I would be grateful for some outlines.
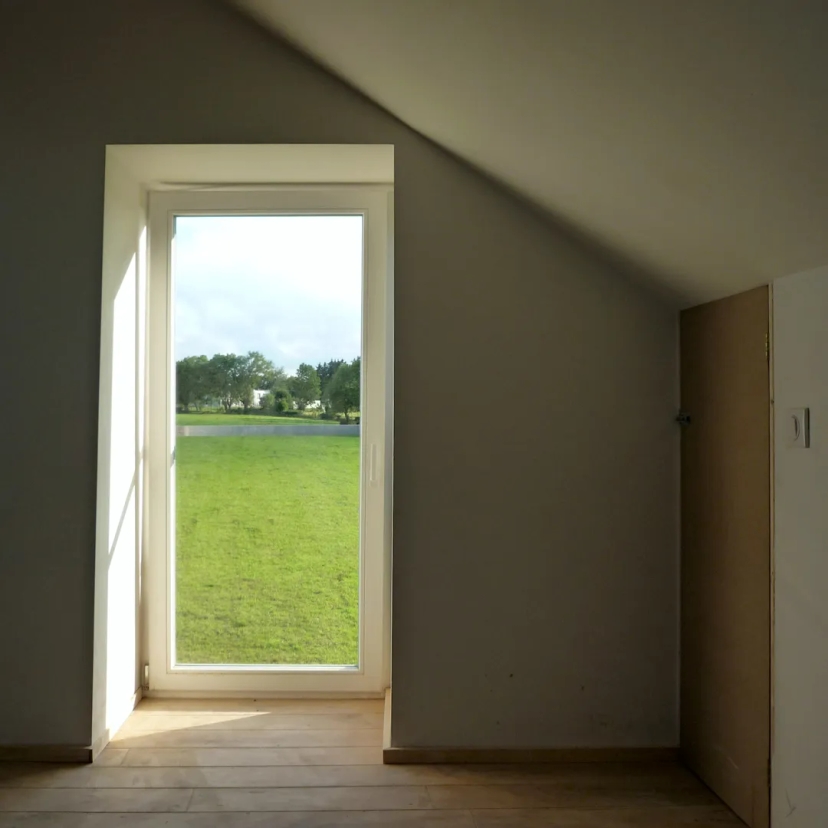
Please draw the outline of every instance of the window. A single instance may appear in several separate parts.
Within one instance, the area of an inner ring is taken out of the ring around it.
[[[292,186],[277,188],[158,191],[150,194],[150,301],[148,442],[149,456],[147,577],[150,689],[163,691],[248,692],[379,692],[387,686],[388,596],[391,463],[390,262],[391,190],[380,186]]]

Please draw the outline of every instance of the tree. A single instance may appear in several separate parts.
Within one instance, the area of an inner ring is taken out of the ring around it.
[[[266,359],[260,352],[250,351],[245,356],[238,358],[237,372],[234,381],[237,399],[243,407],[246,414],[252,406],[254,398],[254,390],[272,388],[279,374],[284,378],[284,370],[276,369],[271,361]]]
[[[316,370],[320,380],[320,399],[327,413],[331,413],[329,410],[329,403],[327,391],[330,382],[339,367],[344,364],[344,360],[331,360],[326,363],[321,363],[317,365]]]
[[[277,414],[287,411],[293,410],[293,401],[287,389],[280,388],[269,392],[260,400],[260,406],[263,411]]]
[[[344,414],[346,421],[350,421],[350,412],[359,410],[360,399],[361,361],[359,357],[349,363],[343,363],[337,368],[326,389],[328,403],[332,412]]]
[[[293,410],[293,401],[288,390],[285,388],[280,388],[273,392],[274,400],[274,412],[280,413]]]
[[[259,389],[273,388],[275,383],[284,381],[285,374],[281,368],[277,368],[259,352],[251,351],[245,355],[225,354],[216,354],[209,361],[207,373],[209,377],[209,384],[212,396],[219,400],[228,413],[235,404],[242,404],[245,414],[253,404],[254,396],[253,391]]]
[[[187,357],[176,362],[176,393],[177,403],[186,410],[193,404],[197,410],[206,403],[210,395],[208,369],[209,361],[207,357],[203,355]]]
[[[341,359],[336,360],[331,360],[326,363],[321,363],[316,366],[316,370],[320,380],[320,393],[324,395],[329,383],[336,371],[345,361]]]
[[[309,404],[321,398],[321,381],[317,371],[311,364],[301,363],[298,368],[295,375],[289,379],[288,387],[293,398],[296,402],[299,410],[304,410]]]
[[[285,385],[288,379],[284,370],[280,367],[275,367],[272,361],[265,358],[260,352],[250,350],[245,357],[246,362],[244,368],[245,377],[253,384],[256,389],[272,390]]]
[[[226,412],[230,411],[235,403],[240,402],[239,393],[239,376],[241,368],[241,361],[245,358],[232,354],[216,354],[209,360],[208,373],[211,394],[217,399],[224,408]]]
[[[283,368],[279,367],[275,367],[263,374],[261,380],[260,389],[270,390],[287,387],[289,378]]]
[[[246,387],[242,389],[240,396],[240,401],[243,407],[245,413],[248,413],[251,407],[253,406],[255,399],[254,389],[251,387]]]

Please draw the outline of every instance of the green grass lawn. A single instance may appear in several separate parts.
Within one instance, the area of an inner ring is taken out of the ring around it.
[[[276,424],[287,425],[334,425],[338,421],[324,420],[311,416],[284,416],[257,414],[229,414],[218,412],[207,412],[201,413],[191,412],[183,414],[176,414],[176,424],[180,426],[186,426],[203,425],[207,426],[222,425],[272,425]]]
[[[178,663],[268,664],[273,663],[357,664],[358,643],[359,439],[352,437],[255,436],[251,437],[191,437],[176,441],[176,514],[176,638]]]

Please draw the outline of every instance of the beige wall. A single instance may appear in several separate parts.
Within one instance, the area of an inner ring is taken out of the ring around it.
[[[825,705],[828,698],[828,574],[826,493],[828,489],[828,314],[828,267],[775,280],[774,285],[775,521],[774,534],[775,578],[774,713],[772,771],[772,825],[794,828],[820,828],[828,823],[828,722]],[[790,408],[810,407],[810,449],[792,448],[787,443]]]
[[[221,6],[202,1],[32,2],[6,4],[0,12],[0,180],[3,189],[0,241],[0,327],[15,357],[5,370],[2,538],[0,575],[0,666],[14,680],[0,682],[0,743],[88,744],[92,730],[92,635],[104,148],[107,143],[377,142],[395,144],[396,391],[393,629],[394,743],[402,745],[573,745],[674,744],[677,739],[677,547],[676,314],[464,166]]]

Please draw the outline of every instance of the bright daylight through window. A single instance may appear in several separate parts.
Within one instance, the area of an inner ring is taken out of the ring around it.
[[[363,215],[180,215],[175,217],[172,265],[172,322],[174,358],[175,458],[173,590],[174,662],[181,665],[355,665],[359,664],[360,504],[360,400],[363,276]]]

